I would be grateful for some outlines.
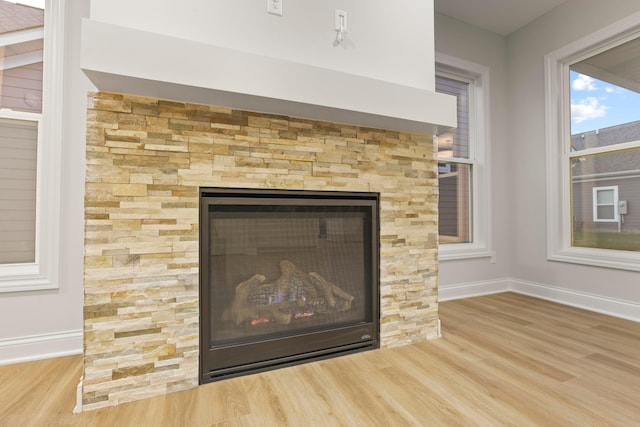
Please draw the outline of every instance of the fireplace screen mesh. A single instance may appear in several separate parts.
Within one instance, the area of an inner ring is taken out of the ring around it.
[[[209,206],[210,298],[211,346],[222,345],[258,338],[262,339],[357,323],[366,318],[367,302],[367,273],[365,244],[371,244],[365,233],[370,227],[367,209],[355,206],[310,206],[304,205],[246,205],[242,206],[226,205]]]

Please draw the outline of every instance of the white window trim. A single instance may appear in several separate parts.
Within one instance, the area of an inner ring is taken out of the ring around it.
[[[600,187],[593,187],[592,192],[593,200],[593,222],[606,223],[616,223],[620,222],[619,218],[618,209],[618,186],[602,186]],[[599,191],[613,191],[613,202],[610,204],[598,204],[597,200],[597,196]],[[598,217],[598,206],[613,206],[614,210],[613,219],[604,219]]]
[[[31,120],[35,119],[39,121],[37,151],[36,216],[36,230],[35,263],[8,264],[0,265],[0,292],[11,292],[55,289],[59,288],[60,217],[61,177],[62,120],[63,96],[64,34],[65,0],[47,0],[45,10],[44,68],[43,85],[43,114],[30,116]],[[12,116],[18,119],[25,119],[25,113],[11,112],[3,110],[3,117]]]
[[[439,261],[475,258],[485,258],[490,257],[494,262],[495,256],[491,243],[492,229],[490,208],[491,204],[489,154],[489,137],[490,133],[489,108],[490,103],[489,96],[489,68],[485,66],[436,52],[435,57],[437,74],[454,78],[467,80],[471,83],[469,96],[470,114],[470,159],[440,159],[444,161],[453,160],[457,162],[473,164],[472,171],[472,200],[471,204],[472,218],[472,243],[462,243],[440,244],[439,249]]]
[[[575,63],[627,41],[634,39],[640,35],[640,12],[629,16],[590,35],[576,41],[545,56],[546,158],[547,180],[547,205],[546,209],[547,223],[547,256],[548,260],[627,270],[640,271],[640,253],[636,252],[605,249],[577,247],[571,245],[571,194],[570,159],[573,155],[570,151],[569,66]]]

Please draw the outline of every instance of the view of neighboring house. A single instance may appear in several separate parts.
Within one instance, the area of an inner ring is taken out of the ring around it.
[[[20,111],[41,113],[42,103],[43,40],[44,32],[44,10],[32,7],[0,0],[0,107]]]
[[[0,0],[0,181],[0,237],[3,243],[0,248],[0,264],[24,262],[34,262],[35,252],[37,159],[39,122],[42,113],[43,65],[44,10],[32,7]]]
[[[640,150],[634,149],[574,158],[572,162],[572,187],[574,231],[583,231],[640,232]],[[572,147],[574,151],[607,146],[640,140],[640,120],[594,131],[572,135]]]

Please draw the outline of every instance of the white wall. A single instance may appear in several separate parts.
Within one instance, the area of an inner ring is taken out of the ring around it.
[[[509,230],[512,259],[511,276],[525,282],[522,286],[550,295],[563,295],[567,298],[592,299],[595,305],[599,302],[615,303],[619,300],[640,304],[640,273],[546,261],[545,181],[545,155],[544,56],[578,39],[640,10],[640,3],[636,0],[570,0],[539,19],[508,37],[508,87],[510,111],[509,130],[511,150],[510,167],[512,173],[509,190],[510,200],[511,226]],[[640,313],[636,305],[635,312]]]
[[[501,283],[509,276],[510,250],[507,230],[510,222],[508,188],[510,169],[509,155],[510,146],[507,136],[508,123],[507,92],[507,62],[506,39],[500,35],[474,27],[440,14],[435,14],[435,47],[437,52],[484,66],[489,67],[490,133],[488,141],[490,156],[490,179],[491,195],[490,216],[492,224],[492,248],[496,255],[494,264],[489,258],[476,258],[468,260],[441,261],[439,268],[439,286],[441,295],[446,295],[455,288],[465,288],[467,292],[475,287],[479,287],[481,292],[485,291],[487,284]]]
[[[639,11],[640,5],[637,0],[615,0],[604,2],[597,0],[570,0],[532,23],[507,37],[501,37],[441,15],[435,17],[436,51],[490,67],[491,79],[491,172],[493,241],[497,262],[494,266],[485,259],[461,261],[445,261],[440,264],[439,293],[442,300],[510,290],[640,321],[640,273],[565,263],[546,261],[546,192],[544,74],[544,56],[578,39]]]
[[[312,1],[282,0],[284,13],[282,17],[266,14],[266,0],[219,1],[187,0],[91,0],[91,19],[117,25],[205,43],[369,77],[434,91],[433,60],[433,0],[404,0],[401,5],[379,0],[316,0]],[[346,11],[349,32],[343,45],[335,47],[334,8]],[[168,64],[171,60],[171,52],[163,52]]]
[[[79,69],[79,50],[80,16],[88,16],[88,1],[68,1],[67,14],[64,99],[60,105],[64,110],[63,139],[61,240],[60,255],[60,285],[59,290],[0,294],[0,364],[82,352],[83,254],[83,238],[84,216],[83,210],[86,98],[89,82]]]

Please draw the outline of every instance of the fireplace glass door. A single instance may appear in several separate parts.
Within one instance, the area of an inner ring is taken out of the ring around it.
[[[203,383],[219,378],[267,369],[331,355],[378,346],[378,194],[372,193],[313,192],[297,191],[202,189],[201,194],[201,335]]]

